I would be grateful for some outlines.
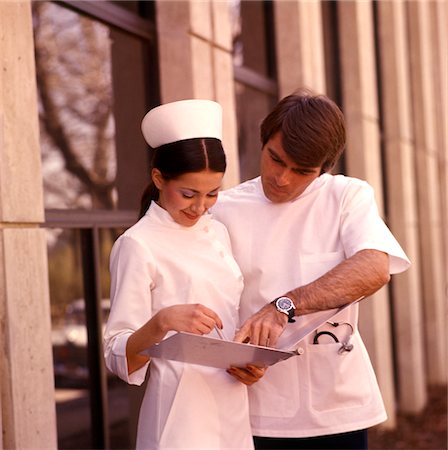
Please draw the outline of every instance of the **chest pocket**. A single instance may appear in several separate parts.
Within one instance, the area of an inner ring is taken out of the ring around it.
[[[335,343],[320,345],[307,344],[309,356],[310,401],[312,409],[319,412],[331,411],[349,408],[361,407],[371,402],[373,393],[372,384],[372,372],[369,364],[365,359],[364,349],[362,341],[355,335],[353,339],[354,347],[352,351],[339,354],[340,344]]]

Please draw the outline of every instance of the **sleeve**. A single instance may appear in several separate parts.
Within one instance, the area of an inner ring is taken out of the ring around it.
[[[143,367],[129,375],[127,366],[126,349],[127,341],[131,334],[145,324],[151,317],[152,305],[151,290],[153,283],[152,273],[154,268],[151,252],[133,238],[123,234],[116,242],[113,247],[110,258],[111,290],[111,309],[104,333],[104,353],[106,365],[108,369],[129,384],[141,385],[144,381],[149,362]]]
[[[345,249],[346,257],[350,257],[361,250],[368,249],[373,249],[385,252],[389,255],[389,270],[391,274],[403,272],[409,268],[410,262],[407,256],[379,214],[378,208],[374,196],[374,189],[367,183],[359,180],[348,185],[343,197],[342,204],[341,229],[341,238]]]

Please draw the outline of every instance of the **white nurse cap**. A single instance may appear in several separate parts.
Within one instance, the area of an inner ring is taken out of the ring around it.
[[[157,107],[149,111],[145,116],[141,125],[143,135],[147,143],[153,148],[166,144],[186,139],[197,138],[214,138],[222,140],[222,109],[220,105],[214,101],[193,99],[194,100],[183,100],[165,104]]]

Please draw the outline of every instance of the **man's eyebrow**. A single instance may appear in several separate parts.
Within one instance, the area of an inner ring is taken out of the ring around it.
[[[268,150],[272,156],[274,156],[280,160],[283,161],[283,160],[280,156],[276,151],[269,147],[268,146]]]
[[[316,172],[319,168],[320,167],[313,168],[296,165],[296,166],[292,168],[292,170],[297,171],[305,172],[310,174]],[[278,160],[286,164],[285,162],[277,152],[273,149],[269,147],[268,146],[268,150],[272,156],[276,157]]]

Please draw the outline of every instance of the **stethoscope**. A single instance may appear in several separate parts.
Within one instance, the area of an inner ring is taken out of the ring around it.
[[[347,322],[340,322],[342,323],[337,322],[327,321],[328,324],[334,327],[345,325],[350,326],[351,332],[346,342],[340,342],[336,335],[330,331],[322,331],[318,332],[317,329],[313,340],[313,344],[319,344],[319,338],[324,335],[328,335],[337,343],[341,343],[341,346],[338,351],[338,354],[342,354],[346,352],[350,352],[353,348],[353,344],[349,343],[354,332],[353,326]]]

